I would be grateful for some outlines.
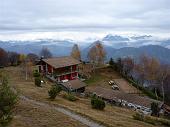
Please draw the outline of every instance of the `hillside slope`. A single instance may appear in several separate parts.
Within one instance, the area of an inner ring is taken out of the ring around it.
[[[132,116],[135,112],[131,110],[123,108],[118,107],[114,107],[107,105],[104,111],[98,111],[91,108],[90,100],[86,98],[80,98],[75,102],[71,102],[67,100],[62,97],[62,93],[53,101],[52,102],[47,99],[48,98],[48,94],[47,94],[50,87],[51,83],[47,81],[48,82],[42,86],[44,87],[35,87],[35,86],[32,79],[30,79],[26,81],[25,80],[24,76],[19,72],[21,71],[19,67],[8,67],[10,68],[5,68],[5,72],[9,74],[10,78],[10,82],[12,86],[19,90],[21,94],[29,98],[40,101],[44,103],[47,103],[52,104],[56,106],[60,105],[61,106],[72,111],[87,117],[91,119],[112,127],[122,126],[123,127],[131,127],[135,126],[142,127],[153,127],[155,126],[146,123],[134,120]],[[30,106],[33,104],[28,104],[27,106],[21,102],[19,108],[20,106],[24,108],[21,108],[17,109],[12,126],[13,125],[31,124],[35,127],[40,126],[36,124],[38,124],[39,121],[40,125],[48,126],[47,123],[54,123],[49,125],[60,125],[63,123],[64,126],[68,126],[66,125],[72,121],[63,115],[59,118],[54,119],[57,112],[49,111],[46,108],[46,111],[43,111],[43,108],[38,106],[34,107]],[[70,124],[70,126],[78,126],[76,127],[82,126],[81,124],[76,121],[75,121]],[[49,112],[48,114],[49,118],[45,116],[44,116],[46,112]],[[45,119],[46,122],[41,123],[44,119]],[[64,123],[65,120],[68,119],[68,121]],[[33,113],[32,115],[31,117],[31,112]],[[27,103],[29,102],[24,102]]]

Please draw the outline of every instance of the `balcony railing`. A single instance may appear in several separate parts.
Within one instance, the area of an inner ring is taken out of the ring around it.
[[[52,74],[55,76],[59,76],[69,74],[76,72],[78,72],[78,69],[75,70],[71,70],[73,71],[69,70],[61,72],[56,71]]]

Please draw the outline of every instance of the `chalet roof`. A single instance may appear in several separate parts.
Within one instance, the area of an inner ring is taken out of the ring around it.
[[[113,91],[112,89],[108,89],[100,87],[96,87],[93,89],[86,89],[86,92],[95,93],[96,95],[106,99],[113,100],[117,100],[119,99],[127,101],[128,103],[132,103],[137,105],[144,106],[150,108],[152,102],[155,101],[156,101],[156,100],[151,99],[147,97],[143,97],[136,95],[128,94],[123,92],[117,91]]]
[[[77,60],[69,56],[64,56],[66,57],[59,57],[53,58],[43,59],[41,60],[55,68],[59,68],[63,67],[68,66],[79,64],[80,64],[80,61]]]
[[[62,83],[61,84],[68,89],[73,90],[79,89],[83,87],[88,86],[86,84],[78,79],[74,79],[76,80],[69,80],[68,82]]]

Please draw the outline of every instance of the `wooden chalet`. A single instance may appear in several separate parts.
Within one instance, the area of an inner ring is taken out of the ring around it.
[[[81,62],[69,56],[64,56],[66,57],[58,57],[54,58],[42,59],[37,63],[39,72],[45,75],[52,80],[58,82],[62,82],[64,80],[73,80],[78,78],[78,66],[80,63]]]

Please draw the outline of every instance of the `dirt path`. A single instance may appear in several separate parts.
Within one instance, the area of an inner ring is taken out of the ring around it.
[[[64,108],[59,107],[55,106],[52,106],[46,103],[41,102],[36,100],[31,99],[24,96],[20,96],[21,99],[29,102],[40,106],[44,106],[44,107],[49,109],[52,108],[59,112],[60,112],[78,121],[90,127],[103,127],[105,126],[101,125],[98,123],[94,121],[90,120],[89,119],[77,114],[70,111]]]

